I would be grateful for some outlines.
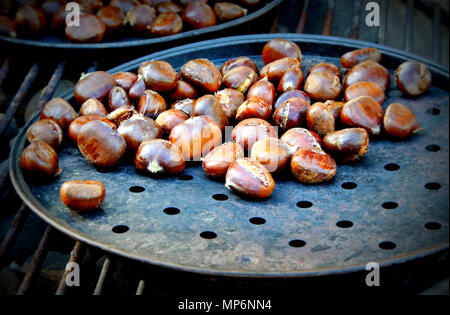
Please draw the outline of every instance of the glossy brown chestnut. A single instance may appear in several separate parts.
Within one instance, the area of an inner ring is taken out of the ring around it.
[[[165,2],[159,3],[156,8],[158,13],[159,14],[163,13],[172,12],[179,14],[184,10],[184,8],[176,3],[171,1],[167,1]]]
[[[355,66],[356,64],[369,60],[379,63],[381,62],[381,54],[379,50],[375,48],[363,48],[361,49],[360,49],[348,52],[342,56],[340,60],[343,67],[349,69]]]
[[[369,82],[358,82],[350,86],[345,89],[344,96],[346,101],[356,98],[360,96],[370,96],[374,98],[378,103],[383,104],[385,97],[385,92],[377,83],[368,81]]]
[[[130,100],[135,101],[133,102],[139,101],[139,100],[142,96],[144,93],[146,89],[146,86],[144,81],[143,78],[138,76],[137,80],[133,83],[128,92],[128,93]]]
[[[152,119],[145,116],[141,114],[135,114],[130,118],[121,123],[117,130],[124,139],[127,145],[127,148],[132,151],[137,151],[141,143],[146,140],[156,139],[161,137],[162,133],[161,127]]]
[[[247,97],[249,99],[259,99],[263,101],[272,106],[275,99],[276,94],[274,85],[269,81],[265,78],[258,81],[250,87],[249,92],[248,90]]]
[[[178,77],[177,73],[171,65],[167,62],[159,60],[150,61],[144,62],[139,66],[138,73],[143,78],[145,83],[148,88],[157,92],[168,92],[174,89],[177,85]]]
[[[262,53],[262,60],[266,65],[274,61],[288,57],[294,58],[301,62],[302,60],[302,54],[300,49],[298,45],[291,41],[283,39],[274,39],[265,44]]]
[[[65,32],[66,36],[70,41],[80,43],[96,43],[100,42],[103,38],[105,34],[106,30],[106,25],[101,19],[94,15],[90,14],[81,14],[79,18],[80,22],[79,26],[73,25],[69,26],[68,24],[65,28]]]
[[[255,71],[248,67],[244,66],[241,66],[234,68],[226,73],[223,77],[222,83],[228,88],[235,89],[244,94],[253,84],[257,82],[259,78]]]
[[[191,113],[191,117],[206,115],[213,119],[215,121],[222,131],[229,125],[227,116],[223,110],[222,106],[214,95],[205,95],[196,100],[193,108]]]
[[[225,177],[226,174],[229,167],[235,160],[244,158],[244,149],[238,143],[227,142],[217,147],[207,154],[203,161],[202,166],[207,176],[220,179]]]
[[[27,146],[22,153],[21,157],[20,162],[22,169],[31,174],[44,176],[49,177],[53,177],[58,175],[62,171],[59,167],[58,155],[52,147],[48,144],[42,141],[34,141]]]
[[[17,31],[26,34],[37,34],[41,33],[45,30],[46,24],[46,17],[42,10],[33,7],[28,5],[24,5],[19,7],[16,12],[14,17],[17,29]]]
[[[83,11],[89,13],[94,13],[99,9],[104,6],[103,1],[101,0],[78,0],[79,4],[83,7]]]
[[[165,12],[167,13],[162,13],[155,18],[150,27],[150,33],[154,36],[167,36],[177,34],[181,32],[183,28],[183,22],[181,17],[177,13],[171,12]]]
[[[273,119],[275,124],[282,130],[286,130],[297,127],[303,126],[305,123],[306,115],[307,111],[310,106],[303,98],[291,98],[280,105],[273,115]]]
[[[304,78],[302,70],[299,68],[291,68],[284,73],[279,83],[277,90],[278,93],[283,93],[294,90],[297,90],[301,88],[303,81]]]
[[[110,6],[105,6],[99,9],[96,14],[103,22],[106,26],[107,31],[116,31],[123,27],[126,23],[126,17],[124,13],[120,7],[109,5]]]
[[[209,1],[207,0],[179,0],[180,3],[185,7],[191,3],[195,2],[199,2],[207,4],[206,3]]]
[[[291,160],[291,171],[296,179],[305,184],[311,184],[325,182],[331,180],[335,176],[337,167],[334,159],[330,155],[319,149],[303,149],[301,148],[296,151]]]
[[[269,81],[274,82],[279,82],[286,71],[294,67],[301,68],[301,62],[295,58],[288,57],[276,60],[268,64],[261,69],[261,78],[268,77]]]
[[[335,122],[340,121],[341,115],[342,110],[345,104],[345,102],[338,101],[332,100],[328,100],[323,103],[328,107],[329,107],[332,112],[335,119]]]
[[[222,83],[222,76],[219,70],[212,62],[207,59],[196,59],[189,61],[182,66],[180,72],[183,79],[196,86],[202,89],[211,93],[218,91]]]
[[[230,21],[235,19],[240,18],[246,15],[248,10],[236,4],[227,2],[222,2],[220,3],[215,3],[214,8],[215,13],[217,17],[220,21]]]
[[[306,149],[321,149],[321,140],[319,136],[313,132],[303,128],[292,128],[285,132],[280,139],[282,141],[288,145],[291,149],[291,152],[296,152],[299,148]]]
[[[307,76],[308,76],[312,73],[322,71],[327,71],[332,73],[336,75],[340,79],[342,79],[342,73],[340,69],[334,64],[326,62],[322,62],[314,65],[308,70]]]
[[[16,25],[15,21],[6,16],[0,16],[0,35],[4,35],[15,38],[16,36],[17,38],[17,32]]]
[[[134,7],[140,4],[141,3],[137,0],[111,0],[110,5],[112,6],[116,6],[122,9],[122,10],[125,14]]]
[[[405,95],[410,96],[417,96],[423,93],[430,88],[432,80],[432,76],[430,71],[423,63],[416,61],[410,61],[403,63],[396,69],[395,74],[396,82],[398,87]]]
[[[186,6],[185,10],[183,11],[182,16],[183,21],[191,26],[196,29],[198,29],[213,26],[217,24],[216,17],[214,11],[208,4],[199,2],[193,2]]]
[[[150,90],[146,90],[139,100],[138,108],[138,112],[146,116],[151,118],[155,118],[162,112],[166,110],[166,103],[163,97],[158,93],[154,91]]]
[[[81,116],[72,121],[70,125],[69,124],[68,133],[70,138],[75,142],[77,142],[78,135],[82,127],[86,124],[91,121],[97,120],[101,120],[108,123],[115,128],[115,125],[111,122],[109,121],[105,118],[101,116],[95,115],[89,115],[87,116]]]
[[[169,135],[172,129],[177,125],[183,122],[189,118],[189,116],[184,112],[180,110],[176,109],[170,109],[163,112],[157,117],[156,122],[162,129],[162,130],[165,135]]]
[[[318,71],[310,74],[307,78],[304,85],[304,90],[309,96],[311,98],[318,101],[334,100],[341,94],[342,90],[342,86],[340,82],[339,77],[332,73],[328,71]]]
[[[154,140],[149,140],[145,141],[140,145],[135,158],[135,166],[138,171],[145,172],[151,174],[177,174],[182,172],[185,167],[185,162],[181,151],[177,146],[168,141],[160,139],[156,139]]]
[[[248,67],[255,71],[258,76],[259,74],[259,70],[256,64],[253,60],[248,57],[242,56],[243,57],[239,57],[231,59],[225,62],[222,66],[220,70],[222,76],[225,76],[228,72],[237,67],[244,66]]]
[[[169,95],[169,99],[173,101],[182,100],[187,98],[194,99],[197,97],[197,92],[194,87],[190,84],[184,81],[178,80],[175,87],[171,93]]]
[[[106,72],[102,71],[95,71],[82,76],[80,80],[76,84],[74,88],[74,94],[75,98],[79,104],[84,103],[87,99],[93,98],[101,100],[107,96],[112,88],[116,85],[116,81],[112,75]]]
[[[335,119],[333,114],[330,108],[324,104],[320,102],[318,102],[309,107],[306,114],[306,120],[308,128],[313,131],[317,133],[320,137],[324,137],[326,135],[335,131]]]
[[[60,191],[60,196],[62,201],[65,206],[74,211],[80,212],[85,211],[93,210],[99,208],[104,200],[106,193],[105,187],[102,182],[98,181],[69,181],[62,184]]]
[[[255,98],[253,99],[248,99],[243,103],[239,107],[236,114],[236,119],[240,121],[251,118],[259,118],[265,120],[269,120],[273,112],[272,106],[260,99]]]
[[[292,98],[294,98],[299,97],[304,99],[308,104],[309,106],[311,103],[311,101],[309,97],[305,92],[297,90],[292,90],[294,91],[289,91],[284,93],[278,97],[274,105],[274,110],[278,109],[279,106],[286,101]]]
[[[185,160],[198,160],[202,157],[204,157],[213,149],[221,144],[222,140],[222,133],[220,128],[214,120],[207,116],[196,116],[198,117],[193,117],[175,126],[172,130],[169,137],[171,143],[177,146],[181,149],[183,156]]]
[[[79,150],[89,162],[98,167],[111,167],[115,165],[125,153],[126,149],[126,143],[122,136],[106,122],[98,120],[90,121],[82,127],[78,134],[77,141]]]
[[[77,116],[77,114],[71,105],[65,100],[61,98],[54,98],[46,103],[40,115],[40,119],[50,119],[55,121],[64,131],[68,126]]]
[[[244,195],[255,198],[266,198],[270,197],[274,189],[275,185],[274,181],[270,173],[257,161],[246,159],[238,159],[231,164],[226,174],[226,182],[225,187]]]
[[[234,119],[236,115],[237,111],[239,107],[245,100],[244,95],[240,92],[236,90],[227,88],[222,90],[215,93],[216,99],[221,105],[223,110],[229,121]]]
[[[371,60],[359,63],[350,69],[344,79],[344,87],[346,88],[358,82],[372,81],[378,84],[382,89],[386,90],[389,84],[390,79],[389,72],[381,65]]]
[[[346,103],[343,108],[341,114],[341,119],[342,123],[348,126],[353,127],[360,127],[365,129],[371,135],[379,135],[383,117],[384,114],[381,106],[376,100],[369,96],[362,96],[351,100]]]
[[[369,136],[366,130],[362,128],[350,128],[344,129],[329,134],[324,137],[323,142],[323,146],[325,150],[336,158],[344,162],[353,162],[359,160],[367,153],[369,146]]]
[[[63,6],[54,14],[51,21],[52,21],[52,25],[56,30],[60,31],[64,31],[64,30],[66,26],[66,16],[71,12],[66,10],[65,6]]]
[[[385,114],[383,124],[384,122],[384,128],[387,133],[392,136],[403,139],[408,137],[420,130],[417,120],[414,114],[411,109],[404,105],[399,103],[393,103],[388,106]]]
[[[251,152],[251,159],[255,160],[259,162],[271,173],[278,173],[284,170],[289,163],[291,158],[294,153],[289,146],[279,139],[277,138],[266,138],[256,142],[253,146]]]
[[[251,118],[242,121],[235,126],[232,132],[232,141],[233,141],[241,145],[246,151],[251,152],[252,147],[254,143],[258,141],[266,138],[271,137],[277,138],[278,136],[276,131],[272,125],[266,121],[258,118]]]
[[[112,88],[109,93],[108,98],[109,109],[111,112],[119,108],[119,107],[126,106],[130,105],[130,101],[127,92],[121,87],[117,86],[113,88]]]
[[[127,120],[137,113],[136,108],[135,110],[134,106],[128,105],[130,106],[122,106],[113,111],[106,116],[107,121],[111,122],[114,125],[113,128],[120,126],[121,123]]]
[[[182,111],[188,115],[190,118],[195,102],[195,100],[191,99],[186,99],[177,101],[171,105],[171,109],[177,109]]]
[[[37,140],[42,141],[48,144],[56,150],[61,143],[63,139],[63,132],[61,128],[55,121],[48,119],[44,119],[36,122],[31,125],[28,129],[26,135],[27,139],[30,143]]]
[[[99,100],[91,98],[91,99],[86,100],[81,106],[79,112],[80,116],[95,115],[105,117],[108,113],[103,104]]]
[[[155,9],[148,5],[144,4],[139,4],[130,9],[126,14],[126,18],[128,22],[133,28],[136,32],[141,33],[149,32],[149,25],[151,25],[155,19],[156,15]]]

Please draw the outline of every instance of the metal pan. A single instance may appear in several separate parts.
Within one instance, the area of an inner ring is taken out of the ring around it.
[[[115,39],[107,39],[100,43],[90,44],[84,44],[72,43],[60,36],[52,35],[46,35],[40,39],[18,38],[13,38],[6,36],[0,35],[0,41],[21,46],[26,46],[43,48],[62,49],[85,50],[91,50],[121,48],[144,47],[173,43],[177,43],[181,40],[185,41],[190,39],[191,41],[204,36],[212,36],[218,33],[233,30],[257,19],[263,16],[278,6],[284,0],[267,1],[266,5],[243,17],[238,19],[203,29],[191,30],[174,35],[155,38],[141,38],[133,36],[126,36]]]
[[[27,182],[20,167],[19,158],[26,143],[25,132],[37,116],[22,130],[11,152],[10,177],[18,193],[28,206],[51,225],[74,238],[111,252],[143,262],[185,271],[219,275],[258,277],[284,277],[315,276],[364,270],[367,263],[376,262],[383,266],[400,263],[428,255],[448,248],[449,185],[448,132],[449,75],[445,68],[404,52],[364,42],[339,38],[290,34],[274,34],[224,38],[192,44],[153,54],[114,68],[110,72],[135,71],[142,61],[152,59],[165,59],[177,68],[192,58],[209,58],[219,65],[230,58],[244,55],[252,57],[261,66],[260,54],[265,43],[271,39],[279,37],[289,39],[299,44],[304,54],[303,67],[305,71],[316,62],[327,61],[339,64],[339,56],[349,50],[370,46],[378,47],[383,52],[383,63],[392,71],[405,60],[412,59],[424,61],[433,73],[433,85],[428,92],[417,98],[403,98],[392,81],[384,107],[393,102],[401,102],[413,108],[424,131],[400,143],[385,139],[374,139],[364,160],[356,164],[339,166],[336,177],[330,183],[322,185],[303,185],[289,178],[278,178],[273,195],[268,200],[258,201],[245,199],[227,190],[222,183],[207,179],[199,165],[190,165],[179,178],[156,179],[136,174],[132,161],[125,162],[109,173],[100,173],[82,157],[74,145],[66,143],[59,153],[62,172],[53,182],[44,185]],[[59,188],[64,181],[78,179],[102,180],[106,186],[107,196],[100,210],[89,214],[78,215],[65,208],[59,199]],[[73,103],[73,93],[64,96]]]

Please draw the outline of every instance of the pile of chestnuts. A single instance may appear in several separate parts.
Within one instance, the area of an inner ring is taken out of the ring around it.
[[[193,59],[183,65],[178,73],[168,62],[161,60],[144,61],[139,67],[138,73],[122,72],[114,74],[98,71],[83,75],[74,87],[74,96],[80,107],[78,115],[68,102],[60,98],[53,99],[44,106],[40,119],[28,129],[27,138],[31,144],[23,151],[21,162],[23,169],[32,173],[47,176],[56,176],[59,172],[57,150],[66,131],[85,158],[96,167],[111,167],[119,163],[126,151],[133,152],[136,171],[144,174],[170,176],[183,172],[186,164],[201,160],[206,175],[217,180],[224,180],[226,187],[240,194],[255,198],[268,198],[275,188],[274,174],[289,173],[302,184],[324,183],[334,177],[339,163],[356,162],[365,156],[369,148],[369,138],[382,135],[403,139],[420,130],[415,115],[407,106],[397,103],[390,104],[384,112],[382,105],[390,78],[388,71],[380,64],[381,54],[377,49],[365,48],[349,52],[341,57],[341,66],[347,70],[345,77],[339,67],[330,63],[320,63],[311,67],[305,77],[301,68],[302,54],[298,45],[288,40],[274,38],[263,47],[262,58],[265,65],[261,70],[249,57],[238,57],[225,62],[220,69],[208,59]],[[105,196],[104,187],[100,182],[67,182],[61,189],[61,198],[68,207],[80,211],[99,205]],[[416,96],[426,91],[431,85],[431,73],[421,62],[410,61],[401,64],[395,72],[397,86],[405,95]]]
[[[72,42],[81,43],[94,43],[101,42],[105,36],[111,38],[123,35],[135,35],[147,37],[151,36],[158,37],[172,35],[189,30],[210,27],[222,22],[226,22],[240,18],[246,15],[249,9],[253,10],[266,3],[259,0],[220,1],[196,0],[24,0],[3,0],[0,4],[0,34],[12,37],[37,37],[50,32],[64,36]],[[78,13],[78,26],[75,22],[75,13]]]

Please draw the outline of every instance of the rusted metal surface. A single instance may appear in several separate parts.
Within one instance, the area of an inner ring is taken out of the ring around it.
[[[309,4],[309,0],[305,0],[304,3],[301,13],[296,30],[296,34],[297,33],[301,34],[304,33],[307,16],[307,12]]]
[[[352,26],[349,37],[353,39],[357,39],[359,35],[359,27],[361,11],[361,0],[354,0],[353,11],[352,22]]]
[[[44,93],[36,109],[36,111],[40,112],[45,104],[46,103],[51,99],[54,93],[56,87],[59,82],[60,81],[64,71],[66,65],[66,61],[64,60],[58,64],[48,83]]]
[[[332,31],[333,23],[333,17],[334,13],[335,1],[333,0],[328,0],[328,7],[325,16],[324,20],[324,24],[322,32],[322,35],[326,36],[330,36]]]
[[[110,268],[111,262],[111,260],[107,257],[106,257],[102,267],[102,269],[97,282],[93,295],[101,295],[102,293],[106,277]]]
[[[12,182],[20,195],[38,215],[68,235],[108,251],[140,261],[181,270],[212,274],[242,276],[269,277],[310,276],[364,270],[366,262],[375,261],[385,265],[406,261],[448,248],[448,70],[404,52],[368,43],[335,38],[291,34],[281,36],[300,44],[304,56],[303,67],[305,71],[316,62],[327,61],[339,64],[339,58],[344,52],[369,45],[379,48],[383,54],[383,64],[392,71],[404,60],[417,59],[427,63],[434,76],[434,85],[429,92],[417,99],[404,99],[392,79],[384,109],[391,101],[403,102],[414,110],[424,131],[401,143],[379,138],[372,143],[367,157],[360,164],[339,166],[337,177],[329,184],[310,186],[302,185],[288,178],[278,178],[273,196],[265,201],[248,200],[229,192],[222,183],[208,180],[199,165],[189,165],[181,178],[155,179],[136,174],[132,161],[125,161],[110,173],[100,173],[81,156],[76,147],[68,143],[63,145],[60,152],[60,163],[63,173],[52,183],[41,185],[26,182],[18,163],[18,157],[25,143],[23,131],[12,152],[11,163]],[[219,65],[229,58],[245,55],[252,56],[261,67],[260,51],[267,41],[280,35],[244,36],[198,43],[151,55],[116,68],[111,71],[135,71],[143,60],[162,58],[178,68],[189,59],[201,57],[209,58]],[[106,199],[99,211],[81,215],[71,212],[60,203],[58,191],[62,182],[86,178],[103,181],[107,190]],[[176,206],[181,212],[176,215],[166,215],[163,209]],[[254,217],[263,217],[266,223],[262,225],[253,225],[249,220]],[[425,229],[425,223],[438,222],[441,228],[435,230]],[[201,237],[206,230],[214,233],[215,238],[207,239]],[[388,163],[401,166],[397,171],[389,171]],[[349,228],[340,227],[341,220],[353,223]],[[435,152],[427,151],[427,147],[433,144],[440,149]],[[144,191],[135,193],[131,186],[144,187]],[[349,182],[356,183],[356,189],[346,189]],[[382,249],[391,247],[394,242],[396,247],[391,250]],[[396,209],[385,209],[396,203]],[[103,282],[99,280],[99,293]],[[224,198],[214,198],[218,193]]]
[[[29,213],[29,209],[23,204],[18,210],[13,221],[10,226],[0,246],[0,266],[4,265],[6,261],[7,255],[17,238],[17,237],[21,230],[27,218]]]
[[[8,56],[5,60],[0,69],[0,84],[1,86],[3,82],[9,71],[10,67],[11,57]]]

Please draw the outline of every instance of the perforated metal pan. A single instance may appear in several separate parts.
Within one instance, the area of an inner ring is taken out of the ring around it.
[[[303,185],[288,177],[277,178],[274,193],[269,199],[261,201],[249,200],[228,191],[221,182],[209,180],[198,165],[189,165],[180,177],[157,179],[137,174],[130,158],[108,173],[100,173],[82,157],[75,146],[67,140],[59,152],[61,173],[53,182],[38,184],[26,180],[19,164],[20,155],[26,143],[25,132],[28,126],[23,129],[11,153],[10,175],[16,190],[28,206],[51,225],[74,238],[108,251],[147,263],[186,271],[219,275],[259,277],[281,277],[314,276],[363,270],[368,262],[377,262],[383,265],[397,264],[448,249],[449,185],[448,72],[445,68],[408,53],[369,43],[339,38],[288,34],[272,34],[223,38],[180,47],[150,55],[115,68],[110,72],[135,71],[142,60],[163,59],[178,68],[192,58],[208,58],[220,66],[225,60],[239,56],[250,56],[262,67],[260,55],[264,44],[271,39],[281,37],[289,39],[299,44],[304,54],[303,71],[318,62],[329,61],[339,65],[339,57],[347,51],[368,46],[376,47],[383,52],[383,63],[391,72],[403,61],[413,59],[425,62],[433,74],[433,84],[428,92],[417,98],[404,98],[392,81],[383,108],[393,102],[402,102],[414,110],[423,131],[404,141],[394,141],[383,138],[371,140],[369,152],[362,162],[349,165],[339,165],[336,176],[330,183],[319,185]],[[107,196],[100,210],[89,214],[75,214],[63,206],[59,196],[59,188],[65,180],[101,180],[106,186]],[[73,93],[67,93],[66,98],[74,104]]]

